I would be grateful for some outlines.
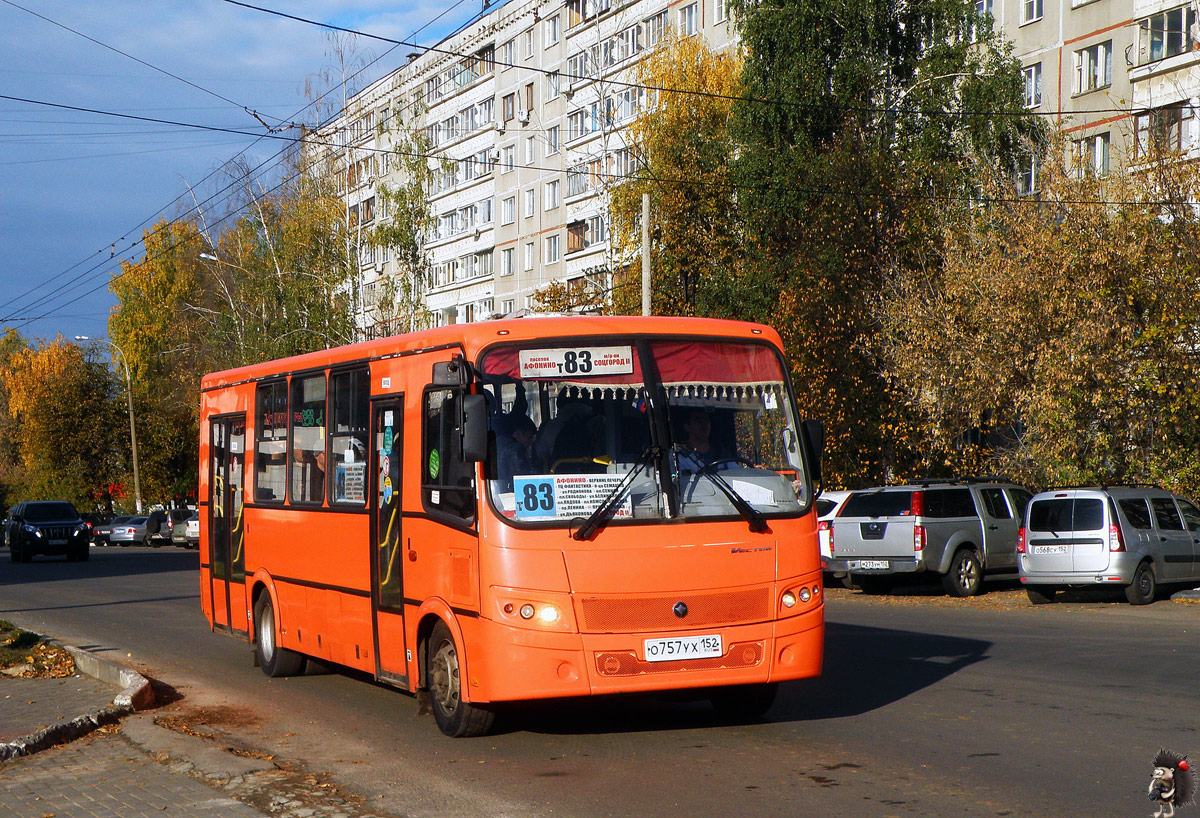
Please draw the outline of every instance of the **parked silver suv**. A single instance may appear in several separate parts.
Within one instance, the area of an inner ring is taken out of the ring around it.
[[[955,481],[931,481],[910,485],[868,489],[853,492],[832,521],[827,571],[845,571],[867,593],[887,592],[898,574],[930,572],[940,575],[945,592],[953,596],[972,596],[980,593],[985,572],[1015,571],[1017,535],[1031,493],[1018,485],[1002,482],[963,480]]]
[[[1160,584],[1200,582],[1200,510],[1191,502],[1158,487],[1122,487],[1096,487],[1052,490],[1040,493],[1030,501],[1018,545],[1020,579],[1034,605],[1053,602],[1058,589],[1068,586],[1123,586],[1127,600],[1133,605],[1153,602]]]

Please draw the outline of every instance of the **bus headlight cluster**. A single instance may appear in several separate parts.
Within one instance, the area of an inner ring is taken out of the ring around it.
[[[790,589],[784,592],[781,597],[781,603],[784,609],[790,609],[795,607],[798,603],[807,603],[816,598],[820,593],[820,587],[818,583],[811,586],[802,586],[797,589]]]
[[[517,616],[523,621],[546,626],[561,626],[565,624],[563,612],[558,605],[550,603],[534,603],[526,602],[522,603],[505,602],[502,606],[503,613],[509,616]]]

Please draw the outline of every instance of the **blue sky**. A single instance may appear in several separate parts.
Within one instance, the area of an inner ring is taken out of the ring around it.
[[[139,259],[141,231],[162,216],[175,217],[191,204],[190,186],[201,199],[220,188],[213,172],[242,152],[251,167],[275,155],[281,142],[116,118],[0,99],[0,327],[15,327],[28,338],[103,336],[113,303],[105,282],[119,270],[119,259]],[[327,36],[323,29],[214,0],[0,0],[0,95],[143,117],[262,133],[265,129],[241,107],[254,109],[273,125],[273,118],[315,122],[304,91],[306,81],[332,64]],[[479,12],[481,0],[422,0],[401,4],[376,0],[247,0],[255,5],[392,38],[434,43]],[[402,64],[410,50],[400,46],[362,75],[364,85]],[[388,44],[360,38],[356,48],[369,59],[387,52]],[[198,89],[79,36],[91,38],[202,88]],[[77,35],[30,12],[75,30]]]

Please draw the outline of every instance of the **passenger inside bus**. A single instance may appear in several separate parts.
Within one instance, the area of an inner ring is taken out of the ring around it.
[[[728,459],[730,456],[723,446],[712,439],[712,420],[708,411],[700,407],[690,407],[686,412],[682,430],[682,442],[686,450],[685,454],[702,466],[711,464],[720,460]]]
[[[506,487],[511,487],[514,475],[537,474],[540,470],[535,462],[532,449],[537,427],[527,415],[514,412],[498,417],[496,422],[497,438],[497,467],[498,477]]]

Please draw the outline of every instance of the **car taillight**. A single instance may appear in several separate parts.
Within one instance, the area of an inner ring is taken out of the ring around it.
[[[1108,531],[1108,547],[1110,552],[1125,552],[1125,547],[1119,524],[1110,524]]]
[[[914,551],[918,552],[923,550],[926,545],[926,528],[922,525],[918,524],[914,526],[914,536],[913,543]]]
[[[829,551],[831,555],[833,554],[835,549],[834,543],[835,541],[834,532],[831,523],[828,528],[828,543]]]
[[[1023,526],[1019,528],[1018,533],[1016,548],[1017,553],[1023,554],[1026,553],[1027,539],[1027,535],[1026,528]]]
[[[924,514],[924,491],[918,490],[913,492],[911,497],[910,512],[912,516],[920,516]]]

